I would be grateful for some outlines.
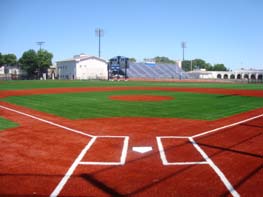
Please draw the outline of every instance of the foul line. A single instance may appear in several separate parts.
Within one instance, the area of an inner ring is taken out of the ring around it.
[[[189,137],[189,139],[190,141],[197,150],[200,153],[210,166],[220,178],[223,183],[232,195],[232,196],[237,197],[241,196],[239,194],[234,188],[223,173],[215,164],[201,148],[194,140],[192,137]]]
[[[80,134],[86,136],[91,137],[95,137],[94,135],[88,134],[78,130],[67,127],[53,122],[46,120],[43,119],[26,113],[15,110],[1,105],[0,104],[0,108],[2,108],[16,113],[29,117],[33,119],[35,119],[48,124],[64,129],[72,132]]]
[[[93,138],[89,142],[84,148],[75,160],[67,172],[61,180],[50,196],[54,197],[58,195],[61,191],[68,180],[71,176],[78,165],[84,164],[94,164],[98,165],[100,163],[100,165],[124,165],[127,157],[128,146],[129,136],[96,136],[85,133],[81,131],[77,130],[49,121],[43,119],[26,113],[22,112],[0,105],[0,109],[1,108],[23,115],[40,121],[72,132]],[[195,142],[194,138],[202,136],[218,131],[238,125],[258,118],[263,117],[263,114],[261,114],[241,121],[224,126],[197,134],[190,137],[186,136],[168,136],[156,137],[161,159],[164,165],[187,165],[204,164],[208,164],[215,172],[229,191],[233,197],[237,197],[241,196],[234,188],[223,173],[208,156],[200,146]],[[99,137],[124,138],[123,148],[120,160],[120,162],[85,162],[81,162],[84,156],[96,140]],[[161,141],[161,138],[188,138],[191,143],[202,156],[206,160],[203,162],[175,162],[171,163],[167,161],[164,148]]]
[[[51,125],[70,131],[79,134],[86,136],[91,137],[91,139],[87,145],[83,148],[81,152],[72,164],[64,176],[54,190],[49,196],[54,197],[58,196],[61,191],[77,167],[77,166],[82,164],[87,165],[87,164],[92,165],[90,164],[103,165],[124,165],[126,161],[128,149],[129,136],[107,136],[109,135],[101,136],[96,136],[85,133],[81,131],[64,126],[35,116],[7,107],[0,105],[0,108],[20,114],[31,118]],[[94,143],[95,142],[97,138],[124,138],[123,147],[120,159],[120,162],[81,162],[81,161],[85,155]]]
[[[172,137],[174,136],[165,136],[163,137],[156,137],[157,141],[158,149],[159,149],[160,157],[162,161],[163,165],[195,165],[208,164],[208,162],[206,161],[201,161],[185,162],[168,162],[167,158],[166,157],[165,151],[161,140],[163,138],[172,139],[181,138],[177,136]],[[182,137],[185,138],[189,139],[189,137]]]
[[[195,141],[193,138],[194,137],[188,137],[188,139],[192,144],[195,148],[201,155],[204,159],[206,161],[194,162],[168,162],[166,157],[165,152],[163,145],[161,141],[162,138],[173,138],[173,136],[165,136],[163,137],[156,137],[157,141],[157,143],[160,154],[161,159],[163,163],[163,165],[195,165],[208,164],[214,171],[220,179],[231,194],[231,195],[235,197],[239,197],[240,196],[239,194],[234,188],[230,182],[226,177],[224,174],[215,164],[204,151]],[[176,135],[174,138],[178,138]]]
[[[66,183],[73,173],[80,162],[83,158],[86,153],[91,146],[92,146],[96,139],[96,137],[93,137],[90,141],[84,148],[75,160],[69,169],[61,180],[57,186],[51,194],[50,196],[52,197],[56,197],[61,191]]]
[[[197,134],[193,136],[190,137],[194,138],[199,137],[205,135],[221,130],[231,127],[247,122],[248,122],[255,119],[262,117],[263,117],[263,114],[259,115],[243,120],[235,123],[234,123],[224,126],[218,128],[203,132],[204,133]]]

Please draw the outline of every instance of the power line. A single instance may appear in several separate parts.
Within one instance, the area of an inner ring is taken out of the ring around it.
[[[35,42],[38,43],[36,44],[40,46],[40,51],[42,49],[41,46],[46,42],[42,41]]]

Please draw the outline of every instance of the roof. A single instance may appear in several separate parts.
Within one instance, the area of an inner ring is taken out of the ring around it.
[[[64,60],[58,61],[56,62],[66,62],[73,61],[77,62],[86,60],[91,59],[96,59],[103,62],[107,63],[106,60],[103,59],[95,56],[83,54],[79,54],[81,55],[74,55],[73,58],[69,58]]]

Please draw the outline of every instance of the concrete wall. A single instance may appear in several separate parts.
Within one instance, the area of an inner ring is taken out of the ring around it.
[[[200,72],[202,71],[195,71],[190,73],[198,73],[201,79],[253,79],[262,80],[263,78],[263,70],[241,70],[239,71],[206,71]]]

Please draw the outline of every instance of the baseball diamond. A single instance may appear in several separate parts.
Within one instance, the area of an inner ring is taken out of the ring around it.
[[[0,85],[0,145],[1,149],[0,158],[0,196],[162,196],[230,196],[260,196],[263,192],[262,187],[258,187],[262,182],[260,171],[262,163],[263,93],[262,84],[231,84],[178,82],[98,81],[2,81]]]

